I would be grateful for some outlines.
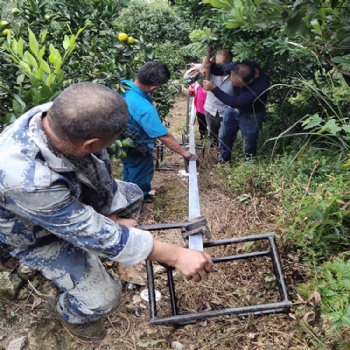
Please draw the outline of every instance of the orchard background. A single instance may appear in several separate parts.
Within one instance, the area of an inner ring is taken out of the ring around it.
[[[279,214],[271,217],[283,252],[299,259],[304,267],[303,276],[297,287],[298,316],[306,325],[306,335],[310,348],[325,345],[325,349],[349,349],[350,303],[349,263],[350,205],[350,124],[350,1],[330,0],[289,1],[285,0],[206,0],[202,1],[180,0],[169,1],[65,0],[20,1],[0,0],[0,130],[35,105],[51,101],[70,84],[82,81],[97,82],[123,92],[122,79],[134,79],[139,68],[147,61],[158,60],[166,64],[172,73],[172,80],[180,81],[187,63],[200,61],[210,44],[213,50],[229,47],[237,60],[247,59],[257,61],[272,78],[267,119],[260,139],[259,157],[252,168],[241,160],[240,139],[236,147],[233,166],[210,168],[234,200],[249,207],[253,205],[257,193],[263,193],[279,206]],[[179,92],[173,84],[168,84],[154,95],[154,99],[164,123],[171,123],[169,112],[179,98]],[[326,329],[336,329],[334,339],[329,340],[329,335],[311,333],[314,323]]]

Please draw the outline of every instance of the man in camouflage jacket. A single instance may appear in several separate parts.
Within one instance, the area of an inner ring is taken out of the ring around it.
[[[146,259],[162,262],[176,267],[186,278],[197,281],[207,277],[213,263],[207,254],[154,240],[149,232],[136,229],[137,222],[129,217],[140,208],[144,195],[137,185],[116,180],[112,176],[110,161],[106,150],[124,131],[128,115],[127,107],[123,99],[115,92],[101,85],[92,83],[78,83],[66,89],[54,102],[35,107],[19,118],[0,134],[0,242],[7,244],[12,255],[24,263],[37,269],[47,278],[53,281],[62,292],[51,303],[51,309],[58,313],[59,318],[64,327],[77,338],[89,341],[100,341],[106,333],[100,318],[111,312],[119,305],[121,293],[121,283],[109,276],[100,260],[101,256],[128,265],[136,264]]]

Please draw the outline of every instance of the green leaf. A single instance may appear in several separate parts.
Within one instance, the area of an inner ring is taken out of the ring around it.
[[[330,119],[322,128],[320,132],[327,131],[329,131],[331,134],[336,135],[342,128],[337,125],[335,120],[334,119]]]
[[[42,85],[41,80],[38,79],[35,75],[36,74],[31,73],[29,76],[30,81],[33,86],[37,89]]]
[[[50,100],[50,98],[52,94],[51,88],[46,85],[44,85],[40,91],[41,93],[42,98],[42,102],[41,103],[49,102]]]
[[[121,139],[120,141],[119,139],[115,141],[116,146],[120,148],[122,147],[122,144]]]
[[[40,67],[35,71],[35,75],[38,80],[42,81],[43,75],[43,61],[40,62]]]
[[[38,64],[36,60],[33,55],[30,54],[29,51],[25,51],[23,57],[23,61],[24,61],[30,65],[34,68],[38,68]]]
[[[30,66],[25,62],[24,61],[20,61],[19,64],[20,67],[24,74],[25,73],[28,77],[31,72]]]
[[[116,153],[117,146],[114,144],[112,144],[111,147],[110,146],[107,150],[109,154],[110,155],[114,155],[115,151]]]
[[[66,73],[62,70],[60,70],[56,75],[55,87],[59,86],[63,83],[65,74]]]
[[[50,68],[48,64],[45,60],[42,60],[40,64],[40,66],[46,74],[50,74],[51,72]]]
[[[332,58],[332,61],[336,63],[350,63],[350,54],[342,56],[336,56]]]
[[[50,73],[47,77],[45,82],[45,86],[46,84],[48,87],[52,87],[51,86],[55,81],[56,75],[54,73]]]
[[[18,94],[14,94],[13,96],[15,101],[17,101],[17,103],[21,105],[24,110],[26,108],[26,104],[25,103]]]
[[[22,37],[18,40],[17,45],[17,52],[18,56],[22,57],[23,55],[23,41]]]
[[[291,17],[289,19],[287,22],[287,27],[285,31],[285,34],[288,36],[293,37],[300,29],[302,25],[303,21],[303,19],[305,15],[304,11],[300,11],[296,13]]]
[[[22,84],[25,78],[25,75],[24,74],[20,74],[17,78],[17,82],[20,86]]]
[[[37,57],[39,60],[42,59],[43,55],[44,56],[46,48],[44,45],[39,51]]]
[[[341,319],[343,322],[349,326],[350,326],[350,318],[346,316],[343,316]]]
[[[350,133],[350,125],[344,125],[343,124],[342,129],[348,133]]]
[[[22,115],[25,109],[25,108],[22,107],[21,104],[20,104],[15,100],[13,100],[12,105],[13,111],[16,116],[18,116]]]
[[[14,39],[13,38],[11,45],[12,50],[16,55],[18,54],[17,49],[17,41]]]
[[[70,42],[70,39],[68,35],[65,35],[64,38],[63,44],[63,48],[66,50],[68,50]]]
[[[44,42],[48,33],[48,31],[49,30],[45,29],[42,34],[41,37],[41,43],[45,43]]]
[[[320,126],[323,121],[323,120],[319,115],[317,112],[316,114],[312,115],[303,122],[302,125],[304,128],[305,129],[309,129],[313,128],[317,126]]]
[[[33,32],[32,32],[30,28],[28,28],[29,36],[29,46],[32,53],[36,56],[38,55],[39,47],[38,41],[37,40]]]
[[[63,63],[63,60],[61,55],[59,51],[51,44],[50,43],[50,48],[49,46],[50,52],[49,61],[54,65],[56,73],[60,70]]]
[[[218,8],[229,8],[231,7],[228,1],[222,0],[204,0],[203,3],[206,4],[211,4],[213,7]]]

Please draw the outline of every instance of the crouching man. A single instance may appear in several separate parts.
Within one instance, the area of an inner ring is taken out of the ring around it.
[[[147,259],[161,262],[175,267],[187,278],[196,281],[206,278],[212,267],[212,260],[206,253],[183,248],[153,239],[150,233],[136,228],[137,222],[131,217],[142,205],[143,193],[137,185],[116,180],[112,175],[110,162],[106,149],[124,132],[128,116],[127,106],[122,97],[107,87],[92,83],[79,83],[68,88],[59,95],[54,102],[35,107],[19,118],[0,134],[0,241],[8,246],[11,254],[25,264],[37,269],[60,289],[61,293],[48,303],[66,329],[74,336],[81,340],[90,341],[101,341],[106,333],[101,318],[116,309],[120,302],[121,284],[109,275],[100,261],[100,256],[129,266]]]

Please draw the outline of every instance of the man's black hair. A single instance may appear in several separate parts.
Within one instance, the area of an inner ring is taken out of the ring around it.
[[[124,99],[115,91],[103,85],[89,82],[83,82],[72,85],[66,89],[57,97],[48,111],[47,115],[50,125],[58,136],[64,140],[72,141],[77,140],[85,140],[93,138],[106,138],[121,134],[125,129],[128,118],[128,108]]]
[[[151,86],[158,86],[167,83],[170,78],[170,73],[168,69],[165,65],[160,62],[155,61],[151,61],[143,65],[139,71],[137,75],[137,78],[140,83],[144,85]]]
[[[232,60],[234,56],[231,50],[227,49],[221,49],[217,51],[216,56],[219,55],[220,55],[224,56],[227,63],[231,63]]]
[[[254,79],[255,75],[255,70],[258,66],[257,64],[251,61],[245,60],[241,61],[234,62],[231,66],[231,73],[232,73],[242,79],[243,82],[246,83]]]

